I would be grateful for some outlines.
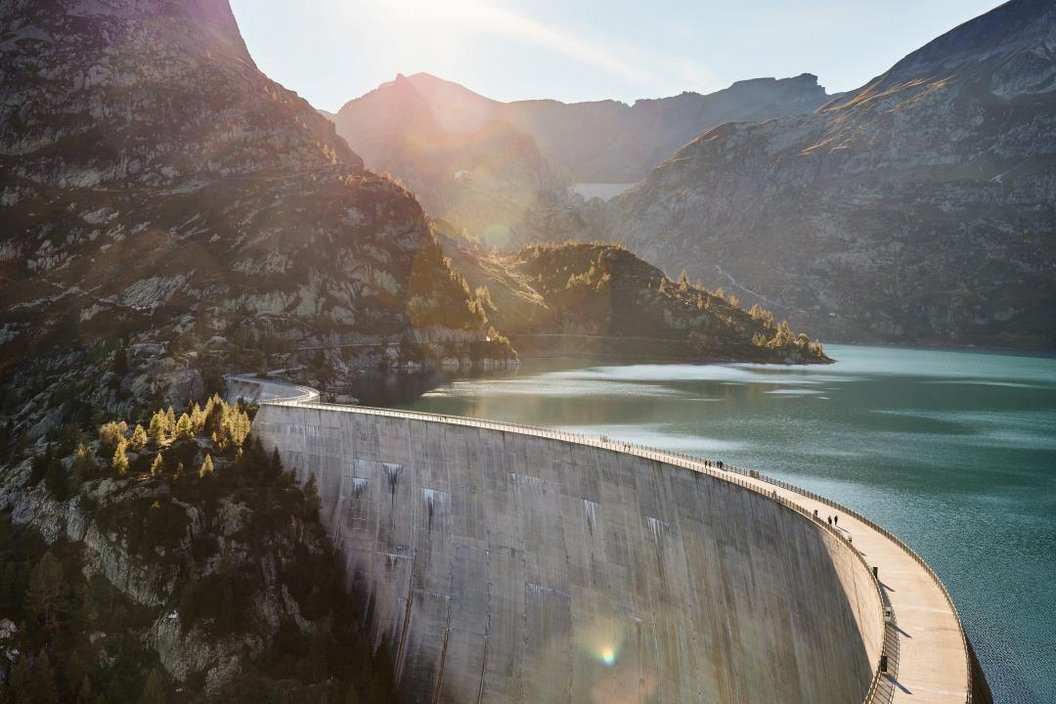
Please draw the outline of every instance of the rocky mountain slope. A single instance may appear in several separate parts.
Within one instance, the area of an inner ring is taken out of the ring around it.
[[[691,274],[760,302],[828,339],[1052,348],[1056,331],[1056,6],[1044,0],[1014,0],[931,42],[858,90],[836,98],[815,113],[758,123],[726,124],[707,131],[664,163],[636,188],[618,197],[593,227],[672,272],[687,267]]]
[[[488,318],[507,335],[522,353],[539,356],[576,355],[636,362],[679,361],[708,362],[736,360],[777,363],[823,363],[829,361],[820,345],[805,335],[797,335],[760,306],[744,311],[736,297],[709,291],[684,279],[673,281],[656,268],[617,245],[572,242],[561,245],[530,245],[512,253],[485,252],[452,236],[444,238],[444,248],[483,301]]]
[[[33,409],[50,411],[33,436],[103,408],[122,414],[159,394],[183,404],[227,368],[298,365],[306,347],[337,375],[384,361],[388,344],[408,339],[426,348],[482,342],[487,331],[467,292],[448,267],[419,205],[405,189],[367,171],[328,121],[305,102],[259,72],[247,52],[226,0],[46,0],[0,3],[0,367],[7,409],[21,409],[22,422],[36,421]]]

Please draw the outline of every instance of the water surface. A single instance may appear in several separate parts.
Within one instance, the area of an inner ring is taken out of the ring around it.
[[[894,531],[934,567],[953,594],[998,703],[1037,704],[1056,702],[1056,359],[1006,355],[827,345],[827,352],[840,361],[830,366],[796,367],[753,365],[655,365],[591,366],[572,360],[528,361],[515,375],[448,383],[403,406],[412,409],[563,428],[676,450],[761,470],[828,496],[867,515]]]

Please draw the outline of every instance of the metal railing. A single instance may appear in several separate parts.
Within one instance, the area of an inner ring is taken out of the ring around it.
[[[891,541],[922,567],[941,592],[955,620],[960,638],[966,666],[966,704],[971,704],[973,699],[971,659],[967,637],[963,624],[956,606],[944,583],[930,565],[915,551],[889,530],[856,511],[815,493],[780,480],[759,474],[759,479],[805,496],[819,502],[842,511],[858,520]],[[749,473],[749,471],[741,468],[729,468],[733,471],[740,473]]]
[[[939,588],[955,618],[964,653],[967,675],[965,704],[972,704],[972,674],[968,643],[961,619],[952,598],[939,576],[916,552],[890,531],[856,511],[811,491],[755,471],[715,462],[679,452],[665,451],[634,443],[612,440],[604,436],[593,436],[531,425],[481,420],[462,416],[318,402],[319,393],[305,386],[287,385],[297,393],[289,397],[262,401],[261,405],[291,406],[326,411],[346,412],[449,424],[546,438],[628,454],[684,468],[732,483],[770,499],[800,514],[834,535],[849,548],[865,568],[879,596],[881,608],[880,617],[885,633],[883,651],[897,667],[897,636],[892,637],[895,626],[884,618],[884,607],[890,608],[890,600],[862,554],[834,527],[823,522],[805,507],[774,492],[769,492],[743,477],[800,495],[836,509],[854,518],[891,541],[913,559]],[[882,674],[877,667],[863,704],[880,704]],[[238,376],[242,382],[278,383]]]

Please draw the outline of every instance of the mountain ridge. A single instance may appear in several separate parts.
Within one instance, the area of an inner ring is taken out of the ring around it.
[[[736,290],[748,301],[766,301],[779,314],[831,340],[1045,348],[1056,345],[1053,234],[1056,210],[1053,182],[1056,162],[1054,8],[1032,0],[1017,0],[965,24],[895,64],[891,70],[811,114],[785,117],[761,123],[729,123],[705,132],[658,167],[639,185],[611,201],[591,222],[594,233],[603,232],[670,271],[688,267],[692,275]],[[984,54],[952,74],[936,72],[942,47],[971,46],[982,27],[986,36],[999,37],[1000,51]]]
[[[335,114],[339,132],[354,146],[358,140],[355,131],[343,126],[372,97],[398,86],[402,80],[412,85],[431,106],[439,123],[450,132],[469,132],[488,122],[501,121],[534,138],[542,154],[558,172],[567,173],[570,180],[613,183],[632,182],[644,177],[650,168],[706,128],[733,119],[766,118],[815,110],[829,98],[812,73],[784,79],[762,78],[738,81],[727,88],[707,94],[686,91],[674,97],[636,100],[632,105],[613,100],[568,103],[548,99],[499,102],[457,84],[426,73],[400,77],[348,102]],[[625,150],[636,141],[645,142],[631,155],[616,152],[621,144]]]

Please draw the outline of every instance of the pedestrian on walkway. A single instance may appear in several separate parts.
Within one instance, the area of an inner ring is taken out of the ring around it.
[[[833,522],[832,517],[833,516],[828,516],[827,519],[829,525],[831,526]]]
[[[833,517],[833,521],[834,525],[838,525],[838,515],[834,515]]]

